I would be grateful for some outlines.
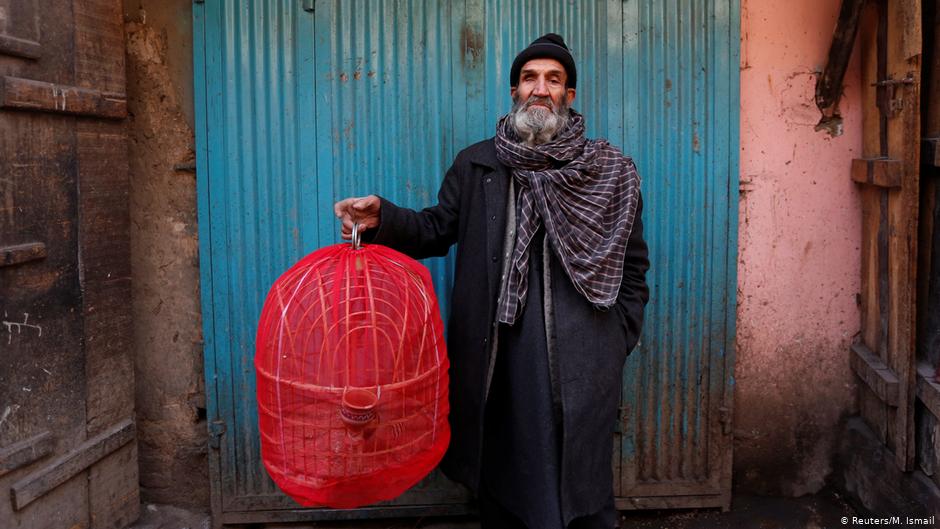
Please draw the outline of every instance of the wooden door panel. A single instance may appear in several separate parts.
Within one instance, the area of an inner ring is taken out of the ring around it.
[[[126,134],[120,120],[125,116],[122,7],[118,0],[91,0],[31,2],[0,0],[0,322],[0,488],[7,492],[0,504],[0,526],[27,529],[48,528],[120,528],[137,518],[139,507],[135,436],[131,324],[126,306],[130,291]]]
[[[880,1],[865,4],[860,21],[859,37],[862,51],[863,158],[852,162],[852,179],[859,183],[862,206],[862,241],[861,338],[850,350],[852,368],[859,378],[859,408],[861,414],[879,437],[895,455],[897,465],[904,470],[912,469],[914,453],[914,430],[916,285],[919,191],[921,12],[920,1]]]
[[[38,12],[41,6],[36,2],[24,2],[16,0],[0,0],[0,54],[30,59],[38,59],[41,54],[41,46],[39,42],[39,19]]]

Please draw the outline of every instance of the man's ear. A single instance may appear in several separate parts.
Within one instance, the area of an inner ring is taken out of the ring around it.
[[[513,99],[515,99],[517,88],[515,87],[511,87],[511,92],[510,94]]]
[[[569,104],[573,102],[575,100],[576,94],[576,89],[572,88],[567,88],[566,90],[568,102]]]

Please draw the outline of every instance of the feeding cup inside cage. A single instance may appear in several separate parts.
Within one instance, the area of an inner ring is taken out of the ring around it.
[[[428,474],[438,464],[449,442],[447,370],[448,365],[439,310],[428,270],[409,257],[383,246],[339,244],[321,249],[299,261],[273,284],[262,310],[256,343],[257,394],[263,463],[276,484],[301,505],[349,508],[395,498]]]

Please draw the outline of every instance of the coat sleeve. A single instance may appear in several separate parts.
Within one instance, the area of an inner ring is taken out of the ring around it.
[[[631,234],[626,248],[621,286],[616,303],[624,320],[627,342],[627,351],[632,351],[638,342],[643,324],[645,306],[649,299],[649,290],[646,280],[646,273],[650,266],[648,258],[648,247],[643,237],[643,227],[642,218],[643,202],[641,194],[638,198],[637,209]]]
[[[396,205],[385,197],[380,197],[380,224],[374,231],[363,233],[363,242],[386,245],[415,259],[446,255],[451,245],[456,242],[459,218],[460,190],[458,168],[460,157],[447,172],[438,193],[438,204],[418,211]]]

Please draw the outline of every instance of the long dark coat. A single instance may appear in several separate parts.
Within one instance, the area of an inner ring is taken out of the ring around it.
[[[446,255],[451,245],[457,244],[451,315],[448,324],[448,351],[450,362],[450,422],[453,438],[441,466],[447,476],[477,491],[480,481],[483,417],[491,361],[490,349],[502,263],[505,256],[504,241],[510,170],[498,161],[493,139],[475,144],[459,153],[440,187],[437,205],[418,211],[402,208],[383,198],[381,202],[379,228],[364,234],[364,241],[384,244],[415,258]],[[562,414],[561,504],[564,521],[599,511],[612,491],[611,456],[613,433],[618,411],[623,362],[638,340],[649,293],[645,280],[649,252],[642,236],[642,199],[626,251],[623,280],[616,305],[608,311],[596,310],[574,287],[556,259],[552,259],[551,282],[554,319],[550,340],[557,380],[553,380],[553,393],[559,396]]]

